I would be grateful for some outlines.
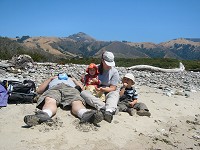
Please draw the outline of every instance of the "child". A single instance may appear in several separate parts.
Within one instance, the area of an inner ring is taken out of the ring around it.
[[[97,92],[96,88],[98,88],[98,86],[99,86],[101,82],[98,78],[99,70],[98,72],[98,67],[93,63],[91,63],[86,70],[87,73],[81,80],[84,85],[83,89],[88,90],[90,90],[94,96],[98,97],[104,101],[105,99],[105,94],[101,92]]]
[[[137,114],[141,116],[146,116],[150,117],[151,113],[149,111],[147,107],[144,103],[138,103],[138,95],[136,91],[133,87],[133,86],[135,83],[135,78],[132,74],[128,73],[123,77],[122,81],[123,85],[120,89],[120,93],[119,91],[120,96],[118,105],[119,107],[119,111],[127,112],[132,116],[134,115],[135,109],[137,110]]]

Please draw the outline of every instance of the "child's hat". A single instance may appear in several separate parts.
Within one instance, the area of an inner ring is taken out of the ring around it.
[[[91,63],[86,70],[87,73],[89,73],[89,69],[94,69],[92,68],[96,69],[96,73],[94,74],[99,74],[98,67],[95,65],[97,64]]]
[[[124,77],[131,79],[133,82],[134,84],[135,82],[135,78],[131,73],[127,73],[127,75],[126,73]]]

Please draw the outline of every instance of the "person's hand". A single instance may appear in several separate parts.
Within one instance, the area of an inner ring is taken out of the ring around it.
[[[53,76],[49,78],[51,82],[53,79],[54,79],[58,77],[59,76]]]
[[[104,92],[104,91],[103,87],[97,88],[99,87],[95,87],[96,91],[100,92]]]
[[[126,88],[128,84],[127,83],[123,83],[123,87]]]
[[[98,79],[94,78],[92,78],[92,83],[94,83],[98,82]]]
[[[132,107],[133,107],[135,103],[133,102],[129,102],[129,106]]]

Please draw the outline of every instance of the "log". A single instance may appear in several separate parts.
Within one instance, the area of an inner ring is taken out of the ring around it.
[[[152,66],[148,65],[136,65],[128,68],[128,70],[134,70],[143,71],[147,70],[153,72],[161,72],[170,73],[183,72],[185,69],[184,65],[180,62],[179,64],[179,68],[170,69],[166,69]]]

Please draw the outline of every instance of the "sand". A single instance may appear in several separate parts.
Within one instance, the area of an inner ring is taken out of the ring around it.
[[[144,150],[156,150],[160,149],[164,150],[179,149],[184,149],[182,150],[190,149],[195,150],[200,149],[200,97],[200,91],[192,93],[191,92],[189,97],[177,95],[167,96],[157,89],[146,87],[139,87],[137,90],[139,94],[139,101],[145,103],[148,107],[152,115],[150,117],[134,115],[129,117],[128,113],[120,112],[114,116],[112,123],[110,123],[103,121],[99,123],[99,127],[89,124],[79,125],[79,119],[73,116],[69,110],[63,110],[59,108],[56,116],[54,118],[54,124],[43,124],[32,127],[27,127],[23,121],[23,117],[28,114],[34,114],[36,104],[10,104],[6,107],[0,108],[0,150],[78,150],[131,150],[135,149]]]

